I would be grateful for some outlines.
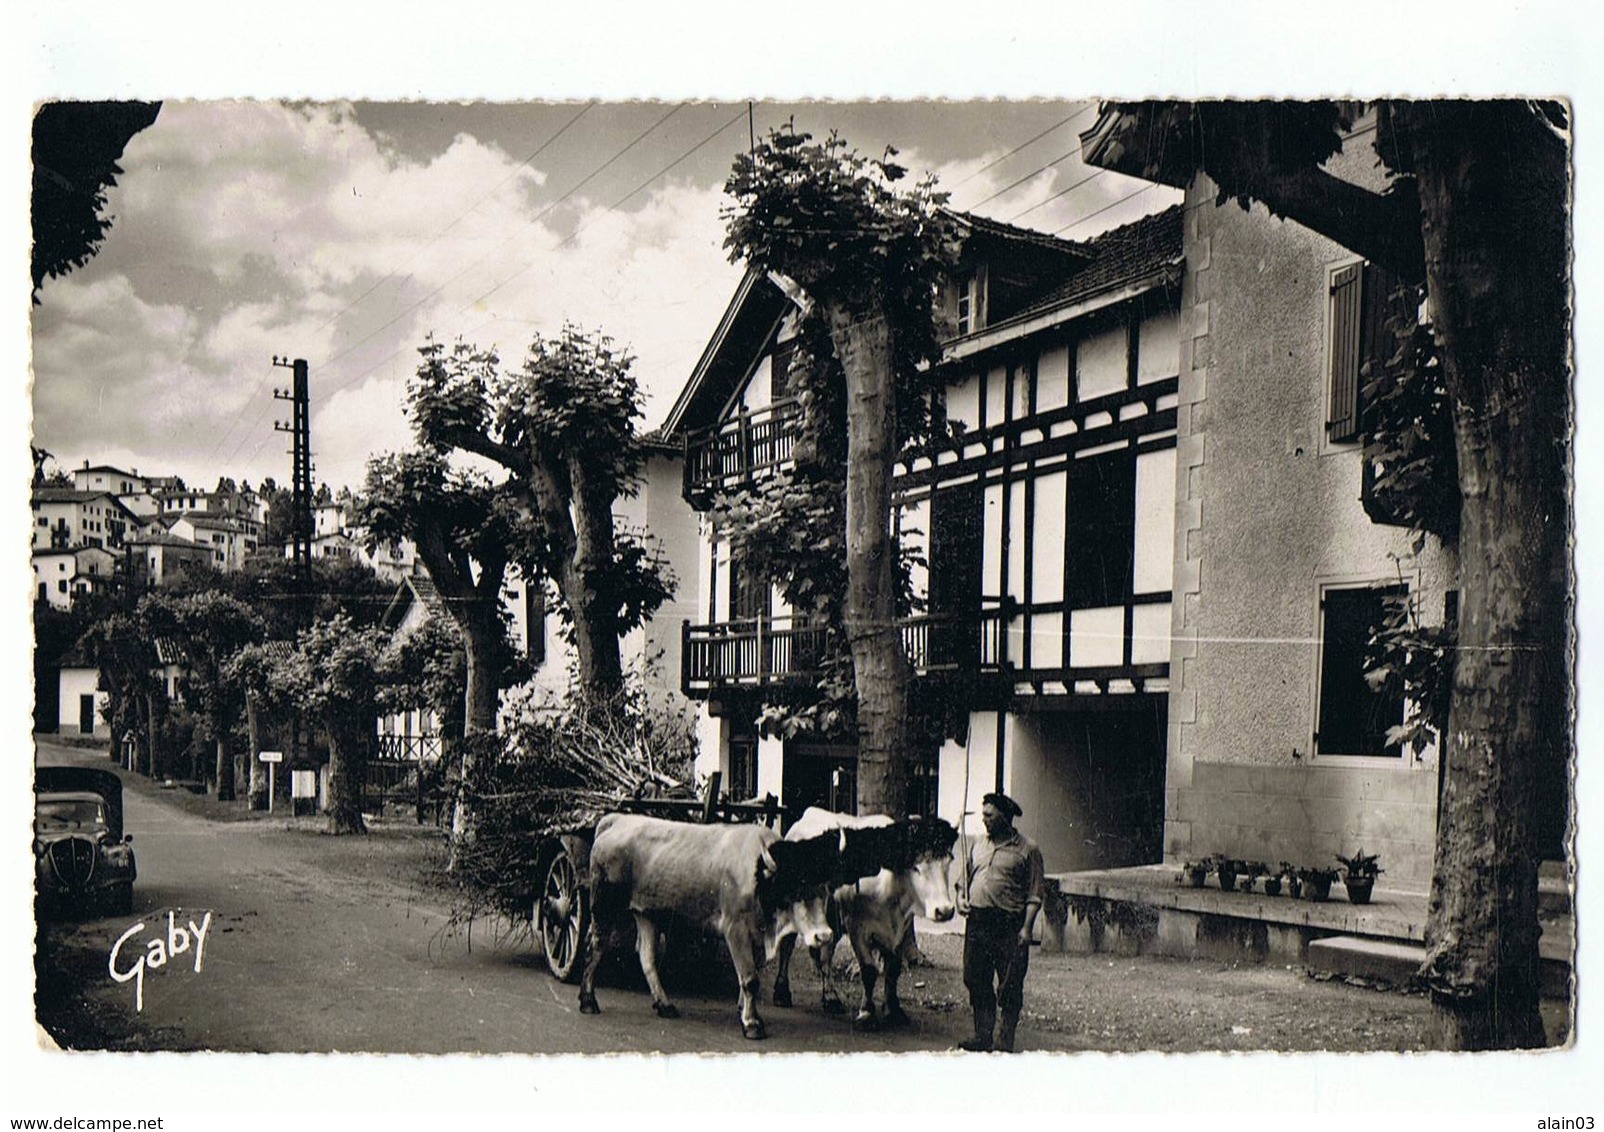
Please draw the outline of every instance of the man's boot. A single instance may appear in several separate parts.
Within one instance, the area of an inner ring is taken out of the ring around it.
[[[992,1032],[996,1017],[995,1008],[975,1006],[973,1010],[974,1028],[974,1037],[958,1042],[958,1049],[970,1052],[986,1052],[992,1049]]]
[[[1015,1036],[1019,1018],[1019,1010],[1004,1010],[1001,1015],[1000,1025],[997,1036],[996,1048],[1002,1052],[1011,1053],[1015,1052]]]

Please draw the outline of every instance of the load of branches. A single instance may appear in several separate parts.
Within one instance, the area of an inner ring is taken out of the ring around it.
[[[695,735],[689,718],[653,705],[637,686],[603,697],[574,693],[560,701],[542,703],[536,692],[510,694],[501,734],[480,733],[464,741],[493,745],[466,763],[476,768],[465,787],[477,817],[475,825],[458,851],[451,879],[456,895],[452,919],[460,925],[488,912],[527,921],[539,885],[542,848],[552,836],[587,829],[632,798],[694,798],[693,770]]]

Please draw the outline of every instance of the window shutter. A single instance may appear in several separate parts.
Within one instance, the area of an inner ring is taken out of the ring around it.
[[[1332,443],[1348,443],[1357,439],[1359,434],[1360,350],[1363,313],[1361,302],[1361,264],[1351,264],[1333,273],[1330,286],[1331,305],[1330,394],[1327,424],[1328,437]]]

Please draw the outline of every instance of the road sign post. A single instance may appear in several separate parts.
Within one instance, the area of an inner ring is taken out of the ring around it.
[[[269,803],[268,812],[272,814],[274,807],[276,771],[276,764],[281,763],[283,759],[283,753],[279,751],[264,751],[259,752],[259,761],[269,766]]]

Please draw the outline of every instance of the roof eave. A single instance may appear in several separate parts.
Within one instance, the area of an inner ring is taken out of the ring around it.
[[[972,357],[991,349],[1129,300],[1156,289],[1178,284],[1182,266],[1178,259],[1139,277],[1093,295],[1071,300],[1055,307],[1034,310],[989,327],[977,333],[949,343],[944,349],[942,361],[948,363]]]
[[[1152,118],[1149,105],[1141,103],[1107,103],[1094,125],[1080,135],[1082,158],[1085,163],[1117,173],[1182,189],[1187,188],[1195,176],[1197,165],[1187,132],[1172,128],[1158,128]]]

